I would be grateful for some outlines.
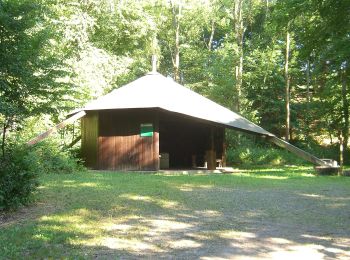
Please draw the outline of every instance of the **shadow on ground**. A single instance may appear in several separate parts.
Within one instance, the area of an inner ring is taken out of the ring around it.
[[[88,174],[84,176],[61,176],[45,180],[41,189],[40,202],[25,219],[15,216],[12,221],[2,224],[3,231],[0,240],[5,258],[16,257],[40,258],[45,257],[91,258],[104,259],[116,258],[133,259],[142,257],[155,258],[225,259],[230,258],[286,258],[307,257],[315,259],[332,258],[350,258],[350,192],[348,179],[331,177],[275,178],[278,174],[271,174],[254,172],[254,174],[174,176],[131,174],[99,173]],[[271,178],[259,178],[263,176],[271,176]]]

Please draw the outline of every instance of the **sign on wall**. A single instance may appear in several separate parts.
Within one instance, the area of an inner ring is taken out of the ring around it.
[[[140,136],[143,137],[153,137],[153,124],[151,123],[143,123],[145,124],[141,124],[140,129]]]

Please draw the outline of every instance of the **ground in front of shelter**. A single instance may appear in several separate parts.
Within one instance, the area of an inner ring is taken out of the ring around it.
[[[318,176],[311,175],[312,168],[294,167],[282,167],[284,168],[243,170],[229,174],[212,173],[194,174],[153,174],[98,172],[92,172],[68,175],[50,175],[42,176],[36,203],[30,207],[21,209],[17,212],[1,216],[0,231],[0,258],[75,258],[120,259],[155,258],[204,259],[293,259],[300,257],[311,259],[325,259],[329,258],[350,259],[350,177]]]

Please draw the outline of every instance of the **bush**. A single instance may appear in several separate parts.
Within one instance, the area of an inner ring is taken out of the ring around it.
[[[319,158],[323,158],[336,160],[337,162],[339,159],[339,144],[337,143],[330,145],[322,145],[318,143],[314,140],[309,140],[309,144],[306,143],[306,141],[297,140],[292,142],[292,144],[314,155]]]
[[[1,159],[0,164],[0,210],[6,210],[13,209],[30,202],[32,198],[32,195],[38,185],[38,174],[35,170],[35,166],[37,163],[37,159],[35,154],[32,150],[27,148],[24,146],[13,146],[8,149],[5,157]]]
[[[0,210],[4,210],[15,209],[20,206],[28,204],[32,200],[32,196],[38,185],[38,177],[40,174],[53,173],[57,174],[70,173],[83,170],[83,166],[67,151],[63,151],[58,144],[53,141],[42,142],[32,147],[29,147],[24,143],[18,140],[12,140],[11,144],[6,147],[6,156],[0,160]]]
[[[232,148],[228,149],[227,154],[227,160],[229,164],[237,165],[271,165],[278,166],[276,165],[295,164],[303,164],[307,163],[307,162],[297,157],[296,155],[292,154],[285,150],[277,148],[256,146],[257,147],[249,147],[235,148],[237,149]]]
[[[57,142],[50,140],[52,141],[46,141],[38,144],[34,147],[35,151],[34,151],[38,159],[36,167],[37,172],[42,173],[68,174],[83,170],[84,168],[78,159],[71,154],[68,150],[62,150]]]
[[[239,165],[271,165],[275,166],[280,165],[301,165],[310,164],[306,160],[302,159],[296,155],[271,143],[264,139],[253,135],[247,135],[233,131],[227,131],[226,140],[229,145],[227,152],[227,160],[228,164]],[[319,158],[337,159],[336,153],[334,147],[324,147],[315,142],[316,141],[307,143],[299,140],[293,140],[292,144],[314,155]]]

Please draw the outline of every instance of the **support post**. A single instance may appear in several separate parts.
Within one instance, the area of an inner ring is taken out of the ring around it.
[[[222,160],[222,167],[226,167],[227,163],[226,165],[227,161],[227,148],[226,137],[225,128],[223,128],[223,140],[222,147],[223,145]]]
[[[216,168],[216,155],[214,139],[214,129],[215,128],[211,127],[210,132],[210,149],[206,152],[207,168],[209,170],[215,170]]]

